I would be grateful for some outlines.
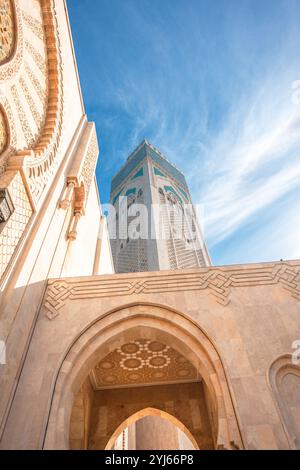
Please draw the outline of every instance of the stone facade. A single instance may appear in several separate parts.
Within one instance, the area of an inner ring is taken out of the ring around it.
[[[5,348],[6,364],[0,364],[0,442],[37,317],[38,311],[48,278],[63,275],[88,275],[113,272],[107,229],[103,218],[94,175],[98,152],[98,148],[95,125],[87,121],[82,101],[65,2],[61,0],[6,0],[1,2],[0,13],[1,22],[0,71],[0,191],[11,199],[13,210],[9,217],[0,223],[0,342]],[[84,256],[84,266],[78,254]],[[79,171],[74,173],[75,161]],[[69,204],[61,204],[67,197]],[[73,185],[69,187],[70,178]]]
[[[300,371],[297,350],[300,340],[300,261],[289,261],[263,264],[198,268],[114,275],[106,222],[102,214],[94,175],[98,152],[95,124],[88,122],[84,112],[65,3],[61,0],[8,0],[1,3],[0,16],[8,28],[5,46],[0,51],[0,190],[12,199],[11,212],[0,224],[0,349],[0,385],[0,449],[63,449],[136,448],[223,449],[300,449]]]
[[[205,408],[210,420],[212,439],[211,448],[286,449],[299,447],[299,422],[297,410],[299,406],[299,366],[292,364],[293,342],[300,337],[299,306],[300,263],[291,261],[283,263],[222,267],[199,268],[194,270],[59,279],[49,281],[26,359],[6,424],[1,445],[5,448],[68,448],[70,444],[70,425],[73,403],[83,384],[96,366],[115,350],[129,344],[134,344],[137,338],[144,338],[151,342],[158,342],[179,352],[198,372],[204,391]],[[197,434],[180,415],[173,399],[168,399],[167,409],[158,401],[147,400],[142,388],[135,387],[135,403],[129,410],[133,415],[150,407],[168,413],[185,426],[197,442]],[[98,442],[94,437],[95,421],[84,439],[86,448],[93,446],[93,441],[105,448],[106,429],[97,430]],[[130,425],[123,407],[114,409],[113,416],[120,412],[118,432]],[[106,401],[114,396],[103,388],[96,392],[93,388],[94,403],[91,407],[103,406],[100,395],[106,393]],[[53,286],[57,286],[55,291],[60,298],[56,315],[49,311],[49,299],[53,294]],[[189,285],[191,275],[197,279],[206,278],[206,285]],[[142,289],[143,285],[152,285],[151,289]],[[227,303],[222,300],[221,294],[226,295]],[[119,382],[113,394],[119,393]],[[39,400],[39,410],[33,405]],[[24,437],[24,425],[28,431]],[[187,406],[187,395],[183,402]]]

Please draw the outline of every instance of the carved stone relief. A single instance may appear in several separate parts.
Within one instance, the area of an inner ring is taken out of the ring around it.
[[[2,0],[0,6],[0,65],[8,61],[10,58],[14,50],[16,34],[15,27],[14,8],[12,0]]]

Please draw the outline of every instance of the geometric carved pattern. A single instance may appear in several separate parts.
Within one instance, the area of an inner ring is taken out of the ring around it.
[[[143,293],[147,294],[184,291],[207,290],[221,305],[226,306],[230,301],[230,293],[233,288],[249,286],[261,286],[280,284],[296,298],[300,301],[300,265],[281,264],[269,264],[262,267],[244,268],[199,268],[195,271],[183,274],[176,272],[169,274],[160,274],[156,276],[144,276],[139,278],[138,273],[133,279],[122,276],[116,279],[115,275],[112,279],[88,278],[77,281],[63,279],[49,281],[46,295],[45,306],[47,310],[46,314],[49,319],[53,319],[59,314],[59,310],[64,306],[67,300],[76,300],[90,298],[101,298]]]
[[[97,160],[99,151],[96,132],[94,131],[92,135],[84,162],[81,171],[80,179],[83,180],[86,192],[86,202],[90,188],[95,170]]]
[[[11,86],[11,92],[14,102],[16,110],[18,115],[18,119],[21,125],[26,144],[28,147],[32,145],[34,140],[31,128],[29,124],[29,121],[25,112],[24,108],[20,99],[20,95],[16,85]]]
[[[42,0],[41,5],[42,11],[44,32],[46,41],[47,57],[46,65],[42,56],[30,42],[26,42],[26,48],[30,53],[37,66],[43,72],[48,69],[48,109],[47,109],[43,127],[37,141],[33,147],[34,153],[34,157],[26,159],[26,165],[28,170],[29,186],[32,193],[33,199],[37,202],[48,182],[55,170],[55,166],[59,164],[56,159],[61,136],[63,116],[63,84],[62,63],[58,25],[55,7],[55,2],[48,0]],[[28,17],[26,23],[37,36],[41,34],[33,24],[29,25]],[[41,93],[39,89],[39,81],[35,79],[34,84],[35,88],[41,98]],[[30,80],[33,82],[33,77],[29,75]]]
[[[44,111],[47,106],[47,102],[46,98],[40,101],[35,92],[34,88],[26,84],[29,82],[27,71],[23,68],[19,74],[17,72],[25,60],[29,65],[34,80],[41,82],[43,90],[47,90],[47,49],[40,33],[43,31],[43,23],[42,10],[41,6],[37,3],[32,10],[36,16],[33,20],[39,36],[32,36],[32,28],[23,28],[23,13],[19,5],[19,0],[15,0],[13,10],[13,19],[15,24],[17,41],[14,47],[15,51],[10,60],[5,62],[0,68],[0,80],[6,80],[6,90],[0,95],[0,99],[2,106],[5,98],[12,104],[13,115],[11,116],[6,112],[11,134],[14,130],[18,140],[14,142],[10,138],[10,150],[9,155],[16,154],[17,151],[31,148],[41,133],[43,121],[40,117],[44,115]],[[28,44],[29,41],[34,44],[34,53],[28,53],[24,48],[24,44]],[[30,2],[22,2],[25,8],[30,9]],[[3,171],[3,164],[8,162],[1,161],[1,172]],[[38,70],[39,66],[43,73]]]
[[[0,175],[5,179],[11,168],[16,169],[15,158],[17,152],[22,151],[17,162],[17,168],[23,168],[28,184],[25,189],[30,193],[31,200],[37,202],[59,163],[57,158],[62,128],[63,112],[62,63],[57,19],[54,0],[43,0],[37,1],[31,10],[30,2],[22,2],[22,7],[25,11],[20,9],[19,0],[12,2],[1,0],[0,15],[0,34],[3,24],[2,17],[9,6],[14,23],[17,41],[12,46],[14,50],[10,57],[0,66],[0,80],[6,80],[6,90],[0,96]],[[22,233],[18,230],[13,230],[13,236],[4,237],[9,246],[1,247],[1,265],[0,277],[5,268],[4,258],[8,261],[12,255],[11,251],[16,247],[26,227],[23,223],[23,219],[18,212],[23,210],[20,198],[18,198],[15,206],[15,215],[21,218],[20,223]],[[2,151],[10,144],[7,152]],[[23,63],[21,73],[17,73]],[[26,26],[25,31],[22,24]],[[5,111],[2,115],[1,109]]]
[[[38,21],[30,15],[24,11],[22,12],[23,18],[25,23],[34,34],[42,41],[44,41],[44,31],[42,26],[39,21]]]
[[[0,176],[5,172],[7,164],[8,159],[10,155],[16,147],[17,138],[15,126],[9,126],[9,122],[10,123],[14,122],[14,114],[11,106],[9,101],[6,97],[2,97],[0,110],[2,108],[3,112],[3,116],[5,121],[5,126],[7,134],[8,140],[6,144],[6,148],[0,153]]]
[[[14,175],[10,182],[4,180],[8,178],[12,172],[6,172],[1,181],[1,186],[8,187],[9,193],[12,199],[15,209],[8,221],[5,223],[3,228],[0,233],[0,277],[2,276],[10,261],[29,220],[32,214],[32,210],[20,173],[18,172]]]
[[[28,52],[31,54],[34,61],[39,68],[42,75],[46,74],[47,70],[47,62],[45,59],[35,48],[29,41],[25,41],[25,46]]]
[[[47,96],[46,91],[46,87],[43,87],[40,82],[38,78],[34,75],[30,67],[26,62],[25,64],[25,70],[35,91],[41,102],[42,103],[44,103],[46,99]]]
[[[19,4],[19,0],[1,0],[1,8],[4,7],[4,11],[3,9],[2,12],[7,12],[7,6],[9,3],[11,12],[10,18],[13,18],[13,43],[10,52],[8,53],[6,44],[6,58],[1,62],[0,73],[0,81],[4,80],[8,80],[15,76],[20,68],[23,60],[23,30],[21,18],[21,14]],[[8,22],[9,24],[11,20],[9,18]],[[8,24],[5,28],[9,28]],[[6,31],[3,32],[6,34]]]
[[[23,77],[20,77],[20,78],[19,82],[22,89],[23,94],[27,102],[30,109],[32,115],[36,124],[38,130],[40,128],[43,122],[43,120],[38,110],[35,102],[29,90],[28,86]]]
[[[110,353],[100,361],[98,365],[91,371],[91,378],[95,389],[111,388],[118,386],[123,386],[142,385],[162,383],[173,383],[195,381],[200,379],[197,371],[194,367],[187,359],[172,348],[160,342],[140,338],[125,344]]]
[[[50,169],[56,157],[62,129],[63,109],[62,64],[58,26],[55,8],[55,2],[51,0],[42,0],[36,3],[31,15],[30,5],[26,7],[25,2],[22,11],[19,6],[19,0],[15,0],[15,4],[18,42],[15,53],[11,61],[0,67],[0,79],[8,80],[13,73],[13,69],[4,73],[7,67],[13,64],[18,55],[18,62],[14,68],[19,67],[20,63],[24,64],[23,73],[10,85],[7,94],[11,93],[13,100],[14,115],[12,120],[8,117],[10,127],[14,127],[19,120],[23,132],[19,133],[17,144],[12,150],[17,151],[22,150],[34,150],[32,157],[24,158],[24,165],[33,199],[37,202],[42,192],[54,171]]]
[[[11,1],[12,0],[1,0],[0,9],[0,65],[4,62],[8,61],[14,49],[15,43],[15,27],[13,7]]]

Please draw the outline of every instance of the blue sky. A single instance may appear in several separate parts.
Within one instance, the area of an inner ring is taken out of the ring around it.
[[[97,175],[102,203],[109,202],[110,180],[133,149],[146,137],[185,173],[194,203],[204,204],[204,233],[214,264],[230,264],[300,258],[300,0],[67,0],[86,113],[89,119],[96,122],[100,147],[100,157],[97,169]]]

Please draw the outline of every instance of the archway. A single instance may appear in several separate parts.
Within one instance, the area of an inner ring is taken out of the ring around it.
[[[140,329],[135,329],[130,332],[130,342],[122,343],[102,359],[91,372],[75,398],[70,425],[70,448],[76,450],[85,448],[93,450],[104,449],[118,428],[128,421],[132,431],[133,416],[141,420],[135,426],[136,443],[133,447],[152,449],[155,444],[162,449],[168,450],[179,447],[179,429],[188,429],[198,446],[205,450],[214,448],[211,425],[208,410],[204,384],[193,365],[176,350],[157,340],[156,330],[147,329],[148,337],[141,338]],[[149,413],[152,417],[146,419],[140,411],[145,409],[157,411]],[[159,417],[168,418],[159,421]],[[178,428],[177,423],[183,423]]]
[[[164,420],[176,429],[186,436],[186,441],[191,444],[191,449],[195,450],[199,450],[198,444],[194,437],[186,426],[174,416],[170,414],[159,409],[149,407],[139,411],[135,413],[122,423],[115,431],[108,442],[106,449],[107,450],[113,449],[118,438],[123,437],[122,434],[140,421],[145,419],[149,417],[160,420]],[[134,449],[143,450],[147,450],[136,445],[136,437],[135,435]],[[174,449],[185,450],[187,449],[178,445],[178,438],[177,443],[177,447],[174,446]],[[128,435],[127,437],[127,449],[130,450],[133,448],[128,443]],[[155,449],[159,449],[158,446],[154,446]],[[169,446],[165,451],[171,449]],[[159,421],[157,425],[162,425]],[[164,449],[162,445],[160,449]],[[134,434],[136,435],[136,429]],[[121,447],[124,449],[124,445]]]
[[[91,370],[108,354],[126,342],[132,341],[136,338],[146,338],[166,344],[178,351],[190,362],[197,371],[204,384],[214,448],[242,448],[243,446],[238,424],[235,414],[224,369],[218,353],[205,332],[197,325],[181,313],[168,308],[151,304],[138,305],[134,304],[108,313],[90,326],[75,340],[64,360],[57,375],[45,437],[44,448],[65,449],[69,447],[69,440],[70,420],[74,399]]]

